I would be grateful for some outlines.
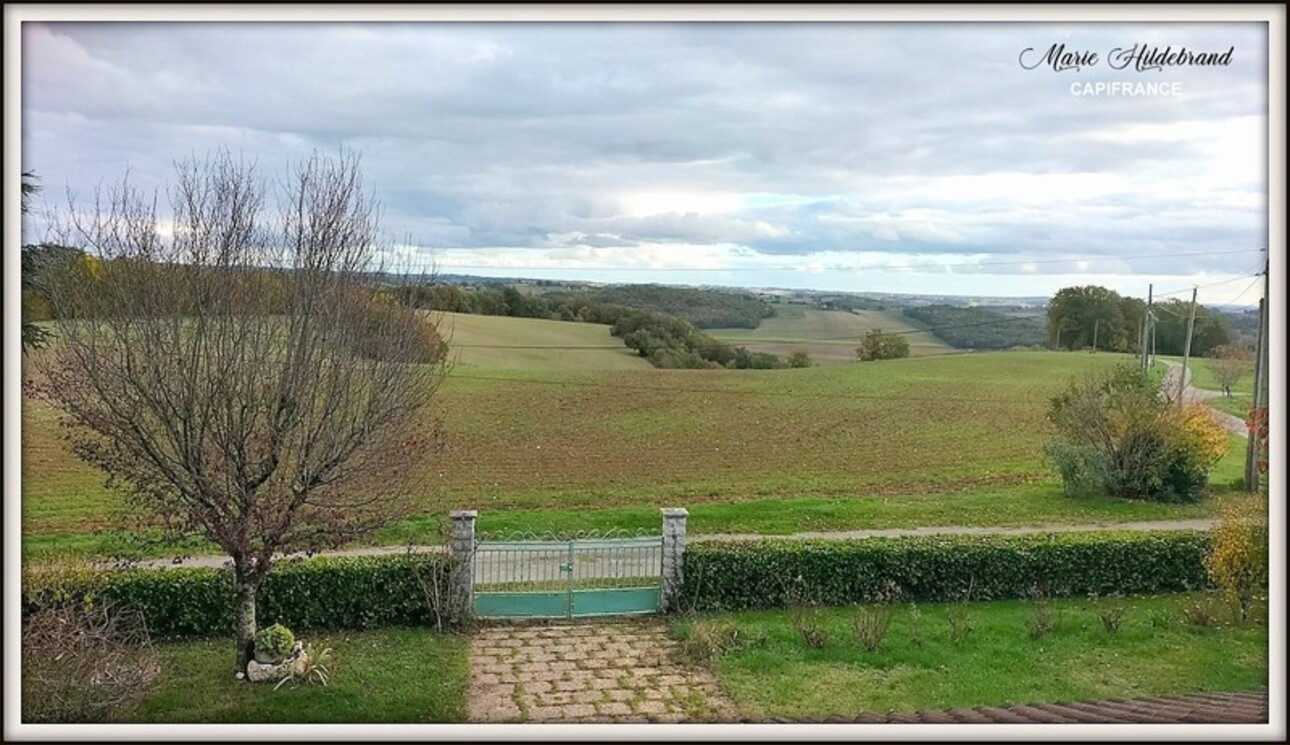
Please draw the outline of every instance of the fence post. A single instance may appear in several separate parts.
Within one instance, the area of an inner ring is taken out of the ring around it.
[[[683,562],[686,540],[688,510],[681,508],[661,508],[663,526],[661,597],[661,611],[669,611],[677,601],[677,595],[680,590],[683,572]]]
[[[451,613],[454,621],[462,622],[469,618],[472,610],[474,577],[475,525],[478,514],[476,510],[462,510],[450,513],[452,528],[450,549],[452,557],[452,577],[450,581]]]

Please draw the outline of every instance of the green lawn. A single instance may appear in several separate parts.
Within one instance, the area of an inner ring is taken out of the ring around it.
[[[743,712],[754,717],[805,717],[957,707],[989,706],[1097,698],[1149,696],[1259,688],[1268,684],[1268,649],[1265,613],[1247,627],[1195,628],[1182,621],[1179,609],[1196,595],[1122,599],[1125,614],[1115,634],[1105,632],[1092,601],[1085,599],[1052,601],[1058,617],[1056,632],[1034,640],[1028,632],[1033,606],[1021,601],[971,603],[974,631],[957,647],[948,638],[947,604],[920,605],[922,646],[915,645],[909,606],[897,607],[886,638],[875,652],[868,652],[852,638],[857,608],[821,608],[813,616],[829,635],[826,649],[806,648],[785,610],[701,616],[702,621],[731,621],[746,638],[765,637],[762,645],[730,653],[716,661],[713,670]],[[674,622],[674,633],[683,639],[692,631],[692,619]]]
[[[290,683],[275,691],[272,684],[249,684],[234,680],[233,640],[223,638],[157,645],[162,659],[162,678],[131,720],[140,722],[237,723],[427,723],[465,721],[469,647],[467,638],[414,629],[388,629],[377,631],[305,635],[306,643],[334,649],[331,684],[292,687]]]

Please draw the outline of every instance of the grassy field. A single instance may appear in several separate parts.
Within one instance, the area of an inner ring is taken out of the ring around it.
[[[748,347],[752,351],[773,353],[785,357],[796,351],[806,351],[814,362],[822,364],[855,362],[855,350],[865,333],[878,327],[885,331],[914,331],[922,327],[903,317],[898,312],[821,310],[798,304],[776,305],[777,316],[763,320],[757,329],[712,329],[707,332],[720,340]],[[912,357],[951,353],[955,351],[929,332],[906,334]]]
[[[453,313],[436,314],[440,327],[455,354],[455,364],[462,368],[573,370],[638,370],[651,368],[649,363],[610,334],[606,325]]]
[[[1186,624],[1179,611],[1196,596],[1163,596],[1120,599],[1124,611],[1118,632],[1108,633],[1103,627],[1094,601],[1083,599],[1052,601],[1058,623],[1053,633],[1033,639],[1028,631],[1034,606],[1016,601],[969,604],[974,629],[960,645],[950,643],[946,604],[919,605],[921,624],[912,621],[909,606],[897,606],[886,637],[875,652],[866,651],[853,637],[857,608],[829,608],[807,613],[825,629],[829,642],[823,649],[805,647],[786,610],[700,616],[706,622],[731,622],[746,639],[764,638],[764,643],[723,656],[713,665],[718,678],[745,714],[756,717],[819,717],[842,714],[1018,704],[1100,698],[1151,696],[1252,689],[1268,685],[1268,647],[1265,608],[1258,619],[1245,627],[1199,628]],[[680,620],[674,624],[674,633],[683,638],[692,633],[694,620]]]
[[[431,723],[465,721],[469,647],[467,638],[411,629],[388,629],[378,631],[341,633],[308,637],[306,641],[320,649],[333,648],[332,676],[329,686],[285,686],[275,691],[271,685],[250,685],[234,680],[233,640],[221,638],[159,645],[163,674],[157,686],[129,721],[149,723]]]
[[[625,352],[587,350],[599,368],[567,369],[569,350],[535,349],[528,368],[487,367],[491,356],[509,351],[464,346],[477,340],[530,341],[549,325],[573,335],[600,333],[603,326],[460,315],[455,332],[462,359],[442,388],[432,413],[443,421],[447,446],[408,464],[406,477],[415,482],[414,517],[377,536],[379,542],[433,541],[435,521],[452,509],[479,508],[483,529],[656,527],[659,506],[690,507],[695,532],[759,532],[941,525],[1004,525],[1184,518],[1215,514],[1216,502],[1176,506],[1064,498],[1040,451],[1049,431],[1044,415],[1048,397],[1064,386],[1070,376],[1118,362],[1120,356],[1045,352],[999,352],[767,371],[654,370]],[[43,402],[23,401],[22,500],[24,554],[108,550],[120,498],[104,489],[103,476],[71,455],[52,411]],[[1240,475],[1239,458],[1229,474],[1221,467],[1212,480],[1221,488]]]

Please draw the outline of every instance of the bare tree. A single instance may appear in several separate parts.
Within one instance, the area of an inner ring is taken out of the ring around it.
[[[1245,374],[1252,371],[1253,352],[1246,347],[1235,344],[1225,344],[1216,347],[1211,351],[1208,364],[1223,390],[1225,396],[1230,397],[1232,387],[1236,385]]]
[[[159,218],[155,199],[130,186],[128,176],[110,190],[99,190],[92,208],[80,211],[69,201],[68,239],[97,260],[77,263],[52,283],[59,337],[39,366],[44,379],[36,389],[65,412],[74,450],[124,489],[128,503],[156,516],[173,536],[199,534],[229,554],[236,588],[238,666],[243,669],[252,652],[258,589],[279,553],[333,547],[386,523],[405,509],[397,489],[402,464],[433,444],[433,431],[421,418],[443,376],[445,347],[432,322],[395,303],[376,270],[377,210],[363,191],[357,157],[342,153],[337,160],[316,155],[296,167],[279,189],[276,210],[265,210],[267,188],[253,167],[224,154],[177,164],[177,182],[170,190],[170,230]]]

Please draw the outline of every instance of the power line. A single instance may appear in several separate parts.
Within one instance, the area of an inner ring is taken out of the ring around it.
[[[1193,289],[1203,289],[1215,287],[1248,278],[1262,276],[1262,270],[1253,274],[1246,274],[1234,277],[1228,279],[1204,285],[1194,287],[1190,287],[1168,292],[1155,293],[1157,297],[1188,293]]]

